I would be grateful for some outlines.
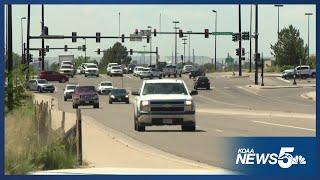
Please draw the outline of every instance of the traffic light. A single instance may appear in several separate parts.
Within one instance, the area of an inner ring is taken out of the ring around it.
[[[157,32],[155,28],[154,30],[153,34],[154,32],[154,37],[156,37]]]
[[[148,44],[150,40],[150,36],[148,35],[147,35],[147,42]]]
[[[180,28],[179,30],[179,38],[182,38],[183,36],[183,32]]]
[[[232,41],[235,41],[233,42],[238,41],[239,41],[239,33],[233,33],[232,36]]]
[[[236,55],[239,56],[240,55],[240,51],[238,47],[236,50]]]
[[[254,58],[256,62],[258,65],[259,67],[261,64],[260,57],[260,53],[256,53],[254,56]]]
[[[242,48],[242,55],[245,55],[245,48]]]
[[[33,62],[33,55],[32,54],[28,54],[29,63],[32,62]]]
[[[46,52],[45,49],[42,49],[43,56],[46,56]]]
[[[97,54],[100,55],[100,51],[101,52],[99,47],[97,50]]]
[[[249,32],[242,32],[242,39],[245,40],[249,40],[250,38]]]
[[[64,45],[64,51],[67,52],[68,48],[68,46],[66,45]]]
[[[101,36],[100,32],[97,32],[96,35],[96,43],[100,43],[100,34]]]
[[[49,52],[49,45],[46,45],[46,50],[44,51]]]
[[[122,34],[121,38],[121,42],[124,43],[125,42],[124,39],[124,34]]]
[[[130,49],[130,55],[133,55],[133,49]]]
[[[39,49],[39,57],[43,56],[42,55],[42,51],[43,50]]]
[[[135,33],[137,36],[138,32],[138,29],[135,29]]]
[[[44,26],[42,34],[48,36],[48,27],[46,26]]]
[[[82,45],[82,51],[85,51],[86,49],[86,45]]]
[[[205,38],[209,38],[209,30],[207,29],[205,29]]]
[[[72,42],[77,42],[77,37],[76,39],[77,33],[76,32],[72,32]]]

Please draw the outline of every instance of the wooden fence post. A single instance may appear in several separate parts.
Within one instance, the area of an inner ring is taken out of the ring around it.
[[[77,109],[77,113],[76,126],[76,131],[77,147],[77,153],[78,161],[79,165],[82,165],[82,131],[81,114],[81,110],[79,109]]]

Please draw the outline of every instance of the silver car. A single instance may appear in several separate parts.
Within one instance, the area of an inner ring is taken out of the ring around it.
[[[27,89],[33,91],[37,91],[41,93],[44,92],[49,92],[53,93],[55,90],[55,89],[54,85],[48,82],[47,80],[43,79],[32,79],[27,82],[26,87]]]

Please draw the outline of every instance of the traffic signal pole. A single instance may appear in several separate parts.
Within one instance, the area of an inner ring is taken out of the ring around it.
[[[7,24],[8,22],[7,31],[8,36],[7,43],[7,55],[8,67],[7,71],[8,75],[7,74],[8,82],[7,96],[8,104],[8,109],[11,110],[13,109],[13,85],[12,72],[13,66],[12,47],[12,6],[13,5],[9,4],[6,6],[8,7],[7,12]]]
[[[255,7],[255,85],[258,85],[258,4],[256,4]]]
[[[42,4],[41,8],[42,6],[42,17],[41,30],[41,34],[44,34],[44,5]],[[42,64],[41,62],[41,68],[43,72],[44,70],[44,54],[46,53],[42,52],[41,55],[41,60]],[[44,44],[44,38],[42,38],[42,48],[43,50],[45,45]]]
[[[29,69],[30,57],[29,52],[30,54],[29,50],[30,44],[30,4],[28,4],[28,9],[27,24],[27,51],[26,55],[27,63],[27,70],[26,79],[29,80]]]
[[[241,34],[242,36],[241,27],[241,6],[240,4],[238,5],[239,9],[239,52],[240,50],[239,55],[239,76],[242,76],[242,61],[241,63],[242,59],[241,57],[242,55],[242,46],[241,41],[242,43],[242,39]]]

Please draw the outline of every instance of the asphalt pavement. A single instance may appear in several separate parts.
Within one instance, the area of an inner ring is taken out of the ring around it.
[[[305,88],[283,89],[252,89],[245,87],[249,84],[252,84],[252,77],[242,78],[232,78],[217,74],[210,74],[211,90],[199,90],[199,95],[193,96],[196,103],[196,122],[197,128],[196,132],[182,132],[180,126],[158,126],[146,127],[146,132],[138,132],[134,131],[133,118],[133,101],[135,97],[130,95],[130,104],[108,104],[108,96],[100,95],[100,109],[94,109],[90,106],[86,107],[81,107],[84,114],[94,118],[104,125],[139,141],[175,155],[216,166],[221,167],[226,167],[224,159],[226,150],[221,148],[224,137],[276,136],[315,136],[315,101],[303,98],[301,98],[301,94],[315,90],[314,87]],[[122,77],[111,77],[101,74],[99,78],[91,77],[86,78],[82,75],[77,75],[73,78],[70,78],[70,82],[77,83],[81,85],[93,85],[97,86],[102,81],[108,80],[112,82],[114,87],[124,87],[130,91],[140,88],[143,81],[139,78],[127,74]],[[59,99],[59,107],[63,110],[69,112],[76,112],[72,107],[72,101],[63,102],[63,89],[66,84],[60,83],[54,83],[58,90],[52,95]],[[288,83],[275,77],[265,77],[265,84],[282,85]],[[182,79],[186,82],[189,90],[193,89],[193,79],[189,79],[188,75],[183,75]]]

